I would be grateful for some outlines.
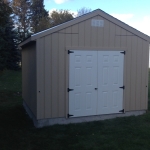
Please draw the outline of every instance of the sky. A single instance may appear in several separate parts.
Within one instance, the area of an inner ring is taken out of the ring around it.
[[[72,12],[76,13],[77,11],[78,10],[83,7],[89,8],[93,10],[97,9],[101,9],[107,13],[135,28],[146,34],[150,36],[150,0],[44,0],[44,3],[46,10],[50,11],[56,9],[66,9],[71,11]]]
[[[83,7],[89,8],[93,10],[98,9],[100,9],[111,15],[120,20],[142,32],[147,35],[150,36],[150,0],[44,0],[44,3],[46,10],[50,11],[55,10],[65,9],[69,10],[73,13],[76,14],[79,9]],[[149,68],[150,66],[150,61],[149,63]]]

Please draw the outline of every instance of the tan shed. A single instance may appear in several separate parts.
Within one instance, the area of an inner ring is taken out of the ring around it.
[[[36,127],[40,127],[48,125],[73,123],[105,119],[109,118],[133,115],[139,115],[145,113],[148,107],[148,75],[149,47],[150,37],[129,26],[99,9],[65,23],[32,35],[31,37],[19,45],[22,49],[22,86],[23,105],[30,116],[33,120]]]

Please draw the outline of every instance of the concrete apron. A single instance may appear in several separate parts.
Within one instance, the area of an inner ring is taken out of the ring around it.
[[[48,126],[58,124],[62,124],[79,123],[95,121],[110,119],[118,117],[135,116],[141,115],[147,112],[145,111],[147,110],[141,110],[131,111],[123,113],[115,114],[100,115],[92,116],[81,117],[71,118],[50,118],[37,120],[30,109],[29,108],[25,102],[23,102],[23,105],[27,113],[33,121],[35,127],[37,128],[41,128],[45,126]]]

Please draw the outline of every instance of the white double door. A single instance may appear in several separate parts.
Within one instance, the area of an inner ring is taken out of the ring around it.
[[[74,50],[73,53],[69,53],[69,89],[71,89],[71,91],[69,91],[69,113],[73,117],[86,116],[104,114],[119,113],[119,111],[123,109],[123,88],[119,88],[123,86],[123,70],[124,58],[124,54],[121,53],[121,51],[84,51]]]

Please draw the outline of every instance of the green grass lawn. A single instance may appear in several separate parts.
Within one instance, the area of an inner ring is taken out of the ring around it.
[[[147,114],[141,116],[135,117],[134,116],[94,122],[78,124],[62,125],[56,125],[39,129],[36,129],[23,108],[22,104],[21,93],[21,71],[5,71],[2,73],[0,73],[0,150],[150,150],[150,115],[149,111]]]

